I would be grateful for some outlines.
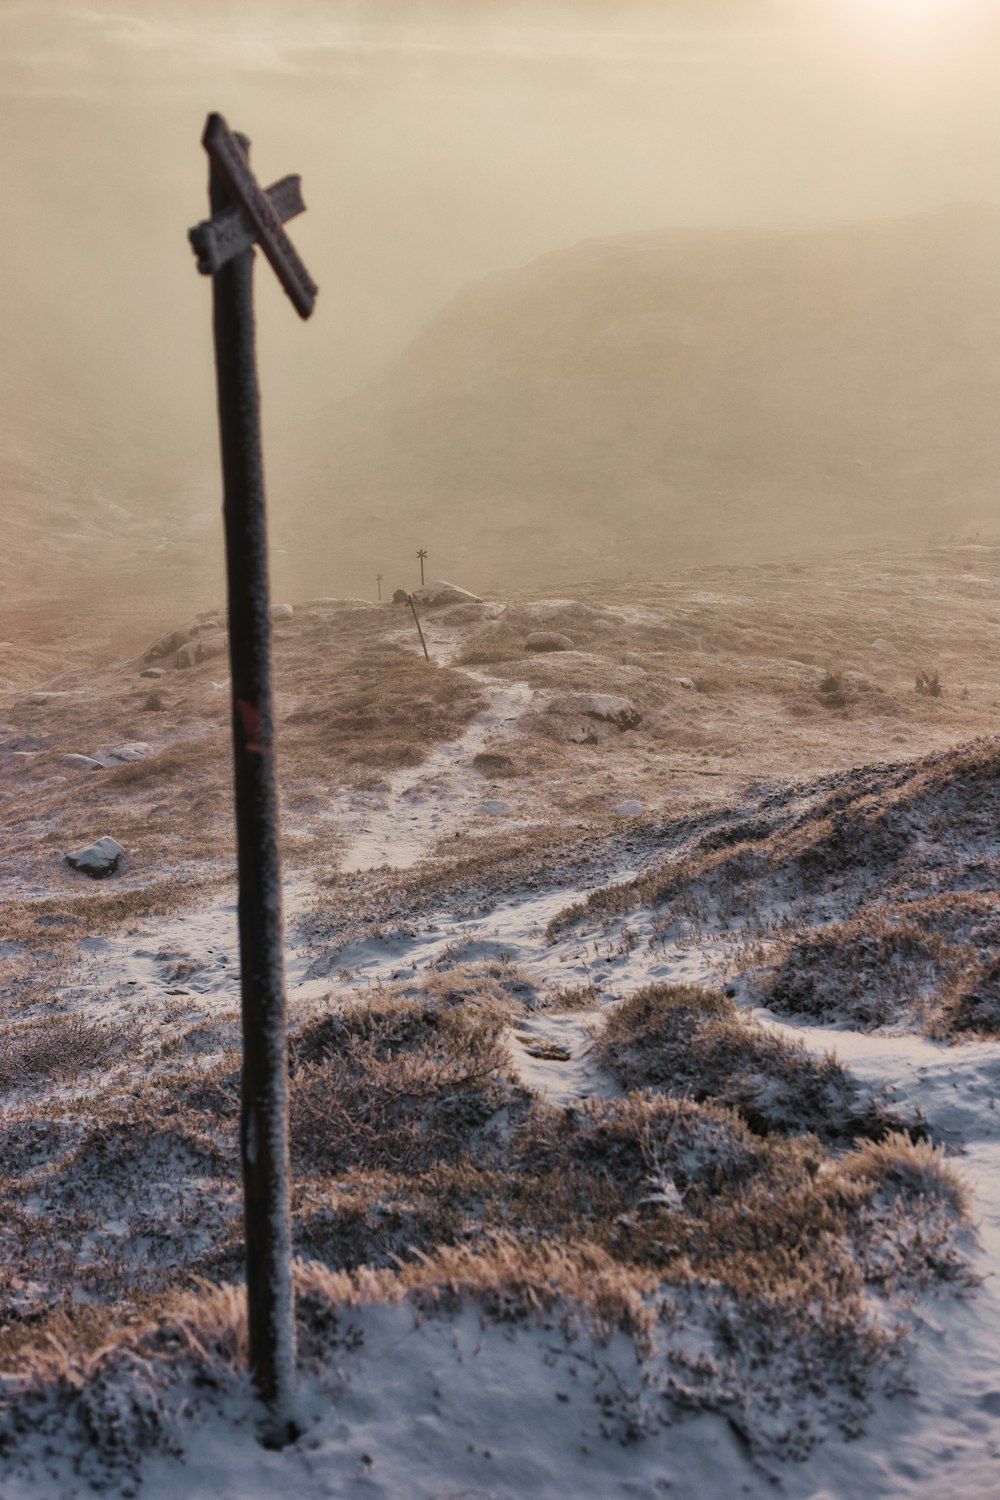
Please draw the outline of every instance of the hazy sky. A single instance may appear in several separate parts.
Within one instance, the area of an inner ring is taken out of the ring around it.
[[[896,213],[956,200],[1000,198],[1000,5],[994,0],[663,0],[635,7],[612,0],[385,4],[369,0],[164,0],[0,0],[0,113],[6,222],[1,251],[3,443],[52,453],[98,438],[92,473],[123,460],[161,476],[164,493],[194,482],[214,436],[208,284],[197,276],[184,235],[205,211],[205,160],[198,142],[206,113],[215,108],[254,139],[254,164],[264,181],[299,170],[309,209],[292,234],[322,292],[313,322],[302,326],[265,267],[258,271],[262,372],[268,422],[289,429],[297,411],[320,409],[368,374],[466,281],[586,237],[677,224],[809,223]]]

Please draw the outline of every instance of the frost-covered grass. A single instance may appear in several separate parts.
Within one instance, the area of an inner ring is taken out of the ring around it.
[[[470,1301],[486,1324],[555,1328],[566,1338],[628,1336],[644,1376],[635,1393],[619,1396],[609,1430],[637,1437],[649,1431],[651,1390],[668,1410],[724,1411],[754,1450],[805,1453],[825,1430],[857,1431],[875,1392],[899,1384],[906,1346],[897,1298],[922,1284],[968,1281],[962,1234],[968,1204],[945,1161],[896,1137],[844,1151],[851,1123],[863,1118],[857,1089],[841,1070],[762,1034],[722,997],[698,991],[639,995],[610,1013],[602,1046],[630,1086],[638,1069],[652,1086],[563,1108],[532,1095],[513,1077],[503,1028],[524,1006],[487,971],[432,970],[422,993],[402,985],[314,1016],[293,1031],[290,1048],[295,1240],[299,1253],[303,1380],[324,1390],[345,1354],[337,1334],[356,1307],[405,1303],[422,1316],[453,1316]],[[14,1473],[23,1446],[58,1423],[71,1435],[109,1421],[115,1433],[75,1457],[82,1475],[135,1485],[152,1452],[183,1453],[188,1439],[180,1413],[191,1384],[247,1404],[240,1296],[209,1286],[151,1333],[118,1338],[94,1356],[92,1317],[75,1330],[72,1310],[80,1295],[132,1320],[195,1275],[215,1281],[239,1273],[239,1195],[234,1173],[238,1078],[228,1059],[210,1068],[174,1067],[119,1100],[110,1088],[86,1107],[50,1105],[48,1122],[7,1128],[5,1189],[21,1284],[7,1286],[0,1363],[29,1372],[4,1386],[0,1452]],[[673,1092],[661,1087],[670,1047],[687,1072]],[[889,1116],[869,1109],[871,1133],[884,1136]],[[727,1097],[753,1076],[755,1102]],[[774,1446],[774,1413],[794,1436]],[[47,1330],[59,1331],[62,1353],[45,1352]],[[769,1365],[766,1401],[754,1372]]]
[[[727,972],[747,975],[755,998],[775,1012],[866,1028],[899,1023],[951,1038],[1000,1036],[1000,983],[995,958],[1000,929],[996,914],[1000,874],[995,831],[1000,814],[1000,752],[994,739],[977,742],[901,765],[868,767],[764,793],[753,817],[734,817],[687,839],[687,846],[629,880],[598,888],[551,917],[547,930],[552,942],[596,921],[612,932],[625,929],[634,914],[645,913],[654,945],[682,940],[725,948]]]
[[[859,1088],[857,1082],[832,1056],[818,1057],[792,1042],[774,1034],[740,1012],[726,995],[693,986],[648,986],[610,1009],[597,1041],[598,1057],[626,1088],[657,1087],[674,1095],[732,1105],[757,1132],[795,1134],[807,1129],[829,1143],[848,1144],[857,1137],[880,1138],[903,1123]]]
[[[969,647],[971,695],[924,696],[913,694],[908,661],[870,646],[891,627],[796,576],[747,571],[611,597],[443,612],[427,622],[430,668],[392,608],[312,605],[274,632],[287,882],[293,1189],[304,1436],[282,1459],[261,1455],[245,1367],[238,1148],[239,1040],[229,865],[228,702],[220,659],[157,681],[164,709],[147,713],[138,660],[77,673],[72,700],[11,698],[1,760],[10,817],[1,1081],[0,1482],[16,1499],[85,1494],[92,1480],[125,1494],[332,1493],[365,1483],[376,1495],[470,1493],[584,1500],[655,1491],[669,1469],[677,1493],[712,1491],[705,1453],[726,1464],[725,1492],[765,1481],[754,1462],[810,1454],[822,1439],[884,1430],[884,1395],[924,1378],[923,1308],[948,1332],[974,1294],[979,1183],[936,1146],[938,1116],[953,1150],[971,1119],[987,1121],[988,1045],[970,1044],[985,1060],[967,1099],[925,1038],[918,1074],[940,1067],[931,1118],[882,1094],[893,1068],[882,1061],[864,1086],[807,1018],[867,1028],[889,1021],[979,1039],[993,1028],[996,861],[993,745],[908,759],[991,723],[986,646],[970,611],[940,615]],[[637,702],[642,726],[589,746],[563,742],[538,720],[562,693],[616,692]],[[95,885],[62,869],[61,850],[81,841],[83,813],[133,840],[121,878]],[[149,759],[80,778],[58,755],[125,738],[153,741]],[[562,659],[526,657],[521,636],[544,627],[567,631],[582,649]],[[934,661],[934,632],[914,604],[908,621],[922,662]],[[795,1017],[808,1046],[741,1002],[760,1000]],[[395,826],[400,859],[380,870],[378,830]],[[828,673],[850,688],[837,706],[819,689]],[[904,570],[888,568],[894,610]],[[845,756],[887,763],[845,771]],[[820,1470],[812,1492],[838,1489]]]

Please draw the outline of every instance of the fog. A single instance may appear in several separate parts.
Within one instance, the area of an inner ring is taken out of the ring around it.
[[[73,498],[99,495],[132,511],[214,515],[218,502],[208,283],[196,274],[185,231],[205,214],[205,159],[198,142],[206,112],[215,108],[254,139],[253,163],[263,181],[300,171],[308,208],[292,235],[321,292],[314,320],[301,326],[266,266],[258,268],[260,357],[273,492],[296,482],[286,460],[308,432],[314,466],[324,461],[317,425],[338,401],[365,386],[463,286],[584,240],[682,227],[797,227],[844,224],[997,197],[1000,101],[995,85],[1000,9],[976,0],[792,0],[646,4],[383,3],[328,0],[87,4],[5,0],[0,13],[0,120],[3,126],[5,217],[0,284],[3,462],[30,466]]]

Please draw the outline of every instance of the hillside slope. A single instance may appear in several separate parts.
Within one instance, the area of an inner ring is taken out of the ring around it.
[[[299,500],[284,517],[282,543],[307,564],[318,544],[327,558],[409,557],[411,538],[433,548],[441,571],[463,569],[472,586],[495,583],[516,568],[530,579],[566,571],[627,571],[635,562],[730,560],[851,538],[924,537],[976,526],[989,509],[1000,461],[1000,208],[957,208],[901,219],[815,231],[671,231],[589,241],[470,287],[425,328],[380,381],[325,415],[307,448]]]

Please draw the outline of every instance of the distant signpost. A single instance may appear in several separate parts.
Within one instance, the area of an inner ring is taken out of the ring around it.
[[[254,245],[260,245],[301,317],[311,314],[317,290],[281,225],[303,209],[298,177],[288,177],[262,191],[249,168],[247,138],[231,132],[220,114],[210,114],[201,140],[210,158],[210,218],[188,232],[201,271],[213,278],[213,314],[226,541],[235,798],[239,885],[238,911],[243,1037],[241,1124],[250,1363],[257,1388],[271,1415],[264,1441],[278,1447],[295,1435],[292,1411],[295,1375],[294,1307],[291,1276],[290,1185],[287,1107],[287,1036],[270,660],[270,620],[265,511],[252,288]]]
[[[424,562],[428,555],[427,551],[422,548],[418,550],[417,556],[420,562],[421,580],[421,586],[423,586],[425,581],[424,572]]]
[[[381,603],[382,597],[382,591],[381,587],[384,575],[381,572],[376,575],[378,594],[378,599]]]

